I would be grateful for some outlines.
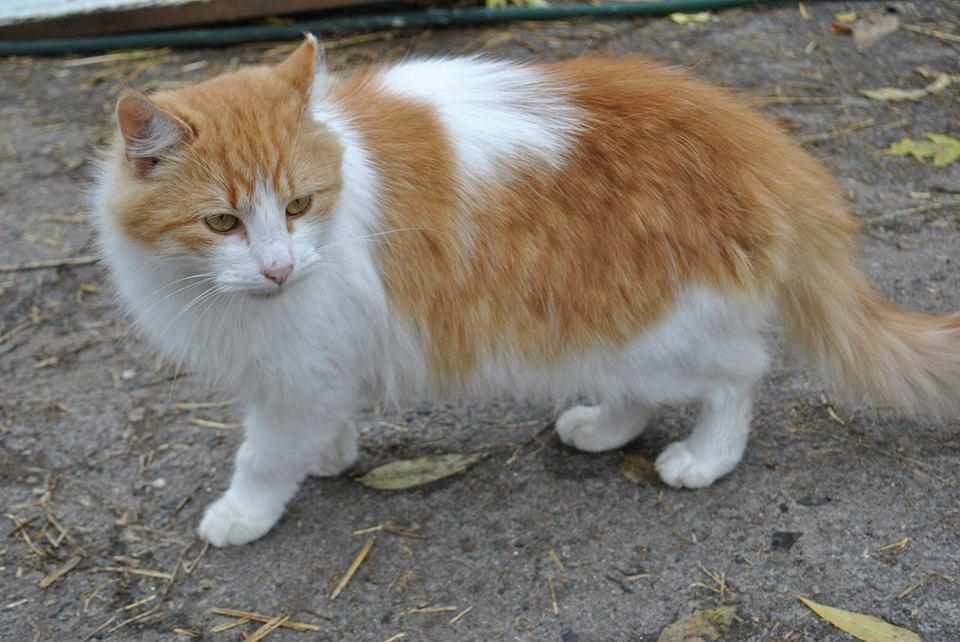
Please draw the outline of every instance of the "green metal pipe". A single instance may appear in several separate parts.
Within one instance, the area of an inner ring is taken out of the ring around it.
[[[97,37],[28,40],[0,42],[0,56],[14,56],[61,55],[71,53],[88,53],[108,50],[171,47],[211,47],[250,42],[298,39],[304,33],[331,34],[388,29],[464,26],[518,21],[559,20],[582,17],[611,18],[664,15],[675,12],[696,12],[750,5],[769,4],[785,0],[654,0],[656,1],[601,5],[568,5],[531,8],[527,7],[446,9],[433,9],[404,13],[311,20],[283,26],[252,26],[146,32]]]

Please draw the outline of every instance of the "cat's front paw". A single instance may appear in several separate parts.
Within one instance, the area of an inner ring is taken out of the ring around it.
[[[252,510],[249,506],[244,506],[232,498],[225,496],[208,506],[198,530],[199,536],[216,547],[245,544],[260,538],[268,532],[279,519],[280,513]]]
[[[693,489],[709,487],[715,481],[732,470],[738,462],[720,457],[699,457],[683,442],[674,442],[663,451],[656,460],[655,467],[664,483],[675,488],[688,488]]]

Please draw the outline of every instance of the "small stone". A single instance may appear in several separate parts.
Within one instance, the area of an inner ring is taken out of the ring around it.
[[[775,551],[781,551],[785,552],[790,550],[803,534],[802,532],[782,531],[777,531],[773,533],[771,541],[771,549]]]

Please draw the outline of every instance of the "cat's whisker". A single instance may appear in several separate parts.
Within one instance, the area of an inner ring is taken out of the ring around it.
[[[351,237],[335,242],[325,244],[318,249],[323,250],[341,245],[348,244],[354,242],[361,242],[372,241],[393,235],[405,232],[425,232],[436,231],[432,228],[426,227],[412,227],[408,228],[399,228],[366,235]]]

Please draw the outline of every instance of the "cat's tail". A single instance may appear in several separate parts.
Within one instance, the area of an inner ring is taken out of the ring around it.
[[[830,232],[821,229],[816,248],[808,248],[792,267],[790,276],[781,286],[779,305],[790,343],[808,357],[847,395],[864,397],[875,404],[893,406],[908,413],[945,418],[960,416],[960,316],[933,316],[905,311],[886,299],[872,287],[853,262],[852,236],[835,229]]]

